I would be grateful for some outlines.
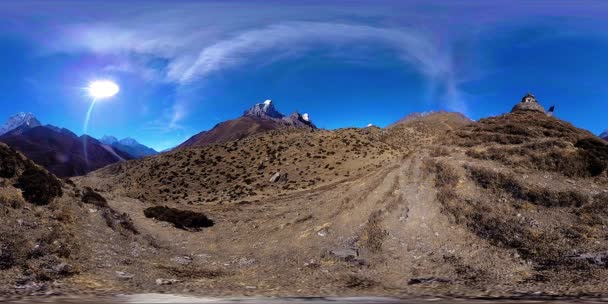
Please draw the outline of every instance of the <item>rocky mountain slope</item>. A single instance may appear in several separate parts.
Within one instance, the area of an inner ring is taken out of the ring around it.
[[[0,142],[0,212],[2,216],[0,223],[0,294],[5,300],[8,295],[46,295],[51,287],[57,293],[78,293],[84,290],[103,289],[96,278],[88,275],[94,270],[118,268],[122,260],[111,257],[120,249],[123,255],[128,250],[137,250],[138,257],[145,258],[154,254],[153,249],[134,227],[128,215],[117,212],[108,205],[105,199],[91,189],[79,188],[69,180],[64,183],[43,168],[30,161],[23,155]]]
[[[182,148],[204,146],[214,143],[221,143],[241,139],[254,134],[285,128],[317,129],[310,119],[308,114],[300,114],[295,112],[288,116],[286,116],[277,111],[270,99],[266,101],[255,105],[244,112],[243,116],[235,119],[226,121],[216,125],[211,130],[202,132],[192,137],[177,147]]]
[[[158,154],[158,152],[153,149],[146,146],[138,142],[132,138],[126,138],[119,140],[112,136],[103,136],[99,141],[114,148],[124,152],[136,158],[139,158]]]
[[[19,128],[0,136],[0,141],[23,153],[30,159],[47,169],[58,176],[64,177],[82,175],[115,162],[131,159],[134,157],[124,152],[101,143],[92,137],[86,136],[77,137],[75,134],[65,129],[60,129],[56,127],[42,126],[37,126],[32,128]]]
[[[608,273],[608,207],[608,145],[593,134],[539,111],[518,108],[512,113],[468,123],[452,113],[429,114],[390,128],[341,129],[333,131],[297,128],[282,128],[232,141],[173,151],[155,156],[114,164],[83,177],[72,178],[73,185],[62,185],[63,195],[53,201],[73,202],[75,225],[87,221],[78,235],[88,251],[81,271],[49,281],[31,280],[37,284],[86,291],[125,293],[147,291],[212,295],[316,296],[323,295],[439,295],[494,296],[549,295],[574,296],[603,294],[608,288],[605,278]],[[6,283],[0,286],[10,293],[23,268],[10,267],[0,271]],[[112,240],[108,242],[89,241],[90,236]],[[108,224],[104,224],[105,214],[110,213]],[[13,180],[5,188],[13,190]]]

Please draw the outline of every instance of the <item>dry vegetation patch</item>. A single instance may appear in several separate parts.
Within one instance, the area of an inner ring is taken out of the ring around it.
[[[171,223],[177,228],[182,229],[197,229],[211,227],[215,224],[204,214],[186,210],[181,210],[164,206],[157,206],[145,209],[144,213],[146,217],[155,219]]]

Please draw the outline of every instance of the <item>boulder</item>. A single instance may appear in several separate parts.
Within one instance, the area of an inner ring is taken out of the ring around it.
[[[356,260],[359,256],[359,253],[357,249],[348,248],[346,249],[337,249],[331,250],[330,249],[329,254],[334,257],[345,261],[352,261]]]
[[[287,176],[288,177],[287,173],[276,172],[272,177],[271,177],[269,181],[272,183],[283,182],[287,181],[288,180]]]

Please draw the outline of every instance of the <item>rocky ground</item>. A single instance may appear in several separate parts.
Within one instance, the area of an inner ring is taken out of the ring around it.
[[[543,295],[548,296],[602,296],[608,289],[608,242],[608,176],[608,146],[591,134],[539,112],[522,112],[488,119],[471,124],[446,113],[427,116],[386,129],[372,128],[330,131],[278,130],[227,143],[176,151],[149,158],[112,165],[87,176],[62,182],[62,194],[46,206],[23,201],[15,205],[1,203],[6,220],[1,224],[4,230],[30,221],[37,225],[17,233],[27,235],[27,245],[15,242],[10,248],[25,248],[20,262],[2,269],[2,294],[77,293],[81,294],[166,293],[212,296],[410,296],[414,295],[485,296]],[[52,278],[38,277],[26,270],[46,261],[33,253],[44,240],[38,233],[53,231],[54,224],[65,226],[60,240],[45,241],[60,247],[79,246],[67,256],[53,249],[43,250],[44,256],[60,259],[50,264]],[[154,206],[167,206],[165,215],[149,211]],[[10,181],[3,189],[21,197]]]

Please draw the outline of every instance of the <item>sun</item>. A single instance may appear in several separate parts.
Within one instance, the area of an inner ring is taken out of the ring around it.
[[[99,81],[94,81],[90,83],[87,89],[90,96],[97,100],[109,98],[115,96],[120,90],[119,86],[115,82],[108,80],[97,80]]]

